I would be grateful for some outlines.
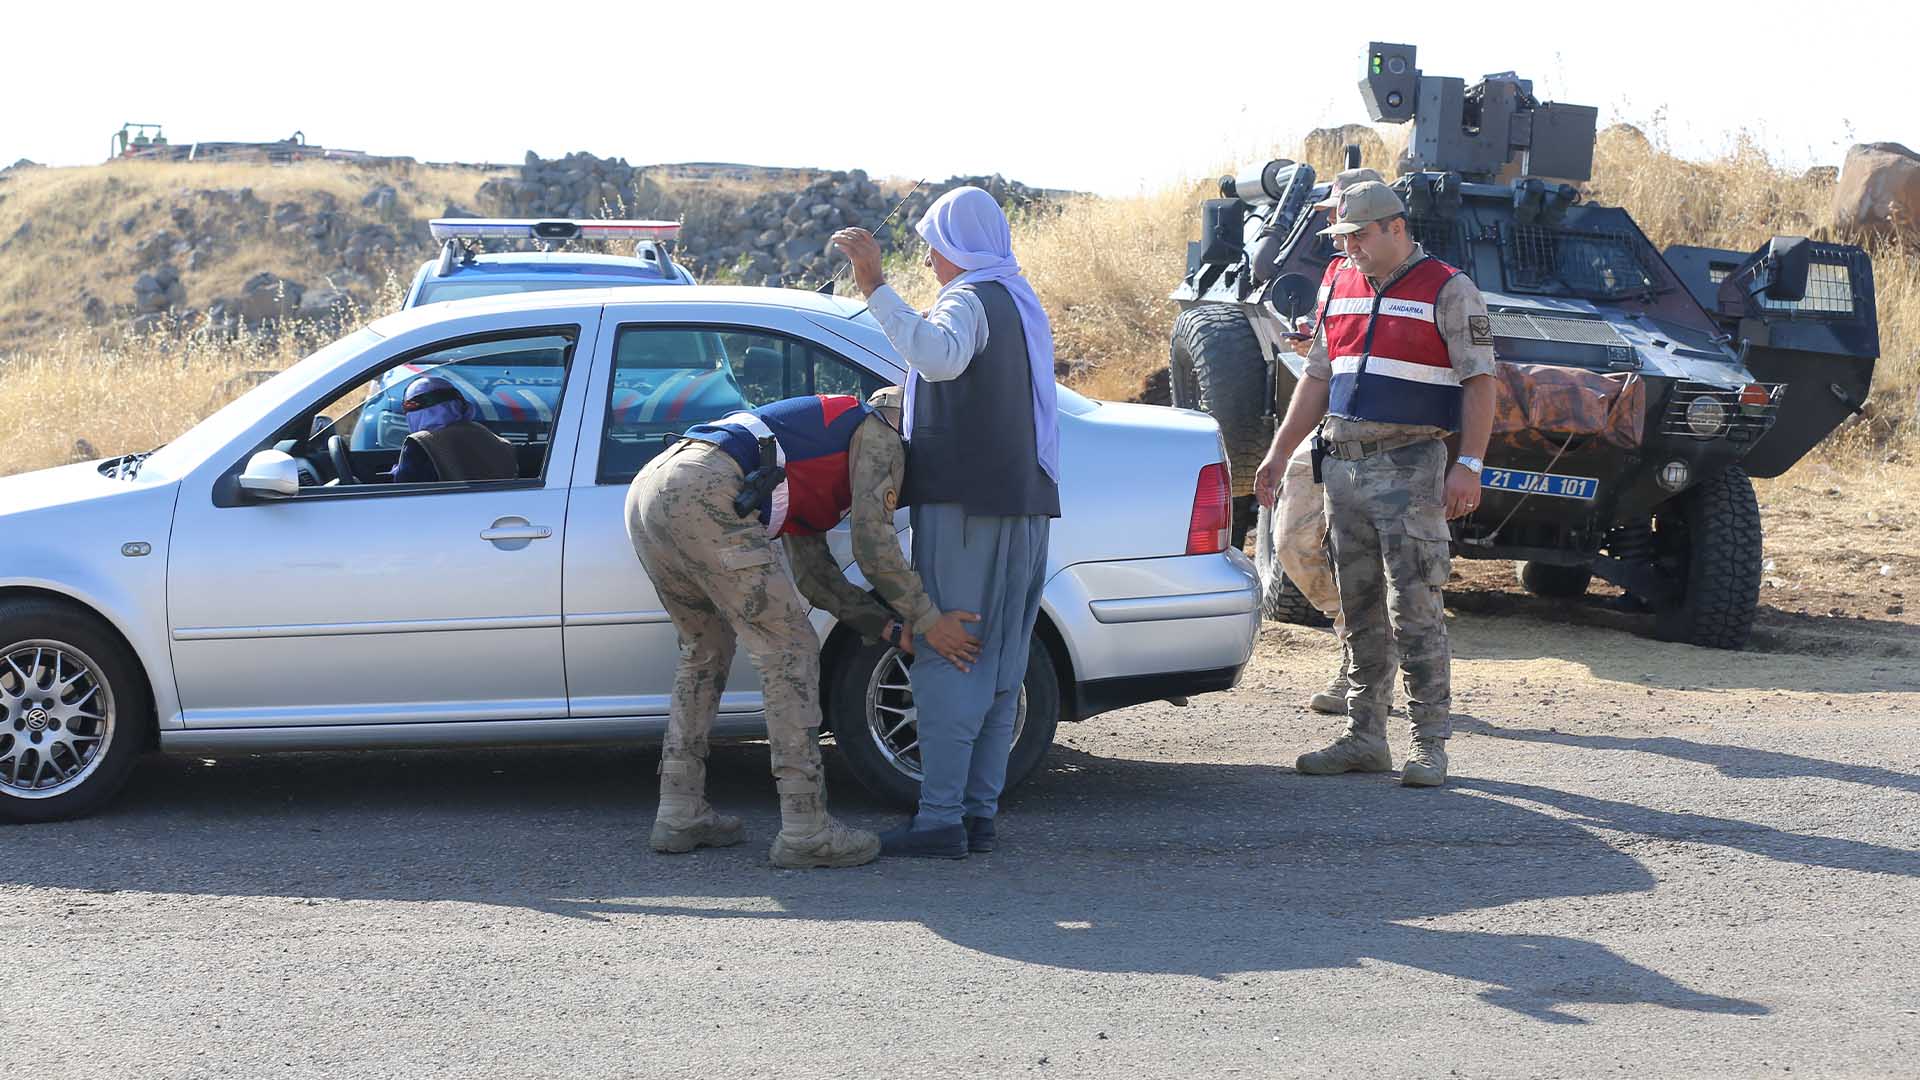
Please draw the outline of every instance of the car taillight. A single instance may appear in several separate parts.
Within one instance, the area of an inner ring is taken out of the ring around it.
[[[1228,547],[1232,521],[1230,480],[1225,462],[1216,462],[1200,469],[1193,501],[1186,553],[1190,555],[1214,554],[1223,551]]]

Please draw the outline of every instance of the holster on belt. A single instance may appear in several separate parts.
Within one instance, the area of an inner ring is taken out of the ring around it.
[[[774,490],[785,478],[784,468],[778,464],[777,442],[770,437],[758,439],[760,465],[745,476],[742,489],[733,499],[733,506],[738,516],[744,518],[754,513],[762,501],[768,499]]]
[[[1327,444],[1320,430],[1316,429],[1310,440],[1310,458],[1313,482],[1317,485],[1324,483],[1323,472],[1323,463],[1328,453]]]

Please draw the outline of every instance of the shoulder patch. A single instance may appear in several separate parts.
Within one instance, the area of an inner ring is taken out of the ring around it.
[[[1468,317],[1468,326],[1471,342],[1476,345],[1492,345],[1494,341],[1491,330],[1490,317],[1485,315],[1476,315]]]

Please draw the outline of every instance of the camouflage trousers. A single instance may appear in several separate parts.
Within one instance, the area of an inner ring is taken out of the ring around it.
[[[1314,482],[1311,460],[1311,439],[1306,439],[1287,460],[1274,517],[1274,553],[1286,576],[1314,607],[1330,618],[1339,620],[1340,600],[1333,567],[1326,545],[1324,485]]]
[[[661,768],[663,807],[673,795],[704,800],[704,768],[712,728],[738,641],[743,641],[762,680],[772,768],[786,823],[824,813],[823,778],[819,748],[819,641],[790,572],[757,516],[741,518],[731,505],[744,480],[736,462],[716,446],[690,439],[673,445],[646,466],[631,485],[626,505],[628,535],[677,631],[679,652]]]
[[[1392,701],[1392,676],[1396,646],[1405,685],[1412,730],[1415,737],[1450,737],[1450,659],[1441,589],[1451,572],[1443,494],[1448,453],[1440,440],[1428,440],[1354,460],[1325,459],[1323,466],[1328,539],[1344,618],[1342,637],[1349,653],[1348,716],[1353,731],[1383,736]]]

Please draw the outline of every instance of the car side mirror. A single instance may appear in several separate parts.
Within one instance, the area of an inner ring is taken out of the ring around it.
[[[298,467],[294,459],[283,451],[269,449],[257,452],[250,458],[245,469],[236,480],[240,490],[263,499],[278,499],[297,495],[300,489]]]
[[[1770,240],[1767,254],[1761,264],[1764,295],[1771,300],[1786,303],[1796,303],[1804,299],[1809,278],[1812,246],[1806,237],[1776,236]]]
[[[1266,301],[1275,313],[1291,321],[1313,312],[1317,299],[1318,287],[1303,274],[1289,273],[1280,276],[1268,287]]]

